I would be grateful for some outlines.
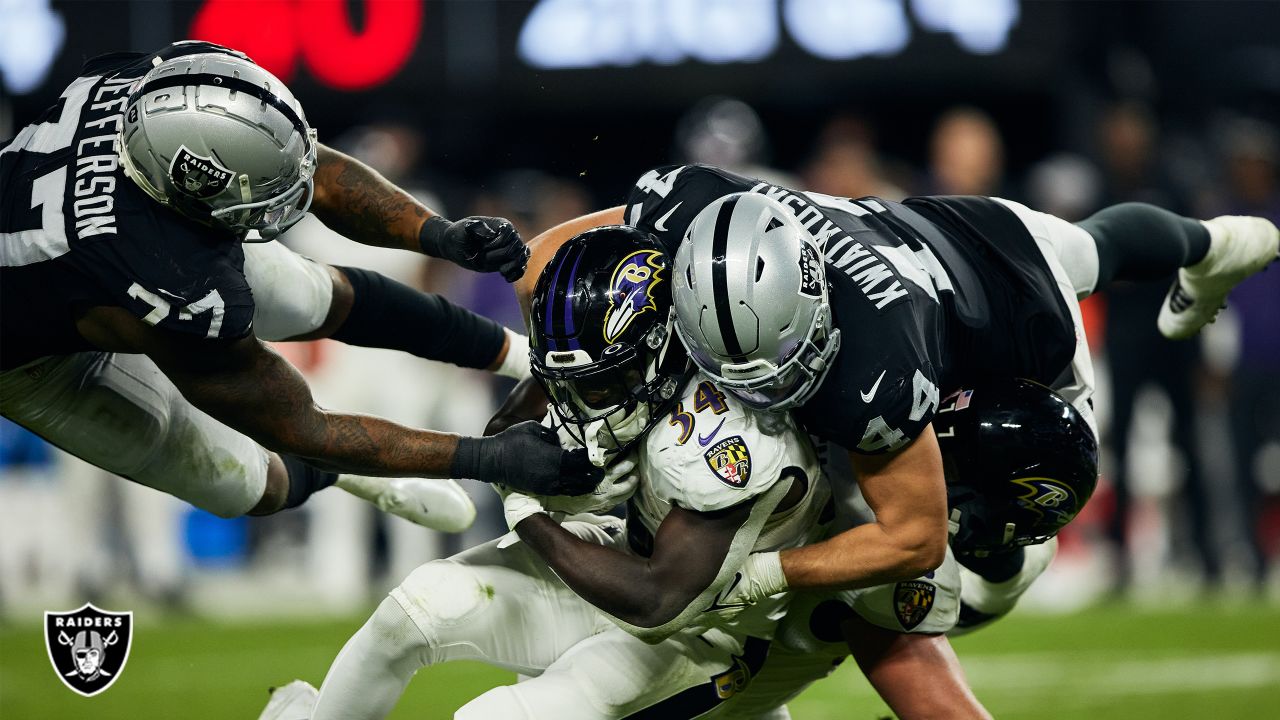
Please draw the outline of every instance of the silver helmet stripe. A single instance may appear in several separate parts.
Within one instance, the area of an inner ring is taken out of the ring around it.
[[[221,52],[184,54],[157,64],[133,90],[119,131],[120,155],[130,177],[150,196],[192,219],[242,236],[256,230],[266,241],[302,218],[311,199],[317,152],[315,133],[307,126],[303,109],[285,85],[268,72],[241,56]]]
[[[136,93],[136,97],[143,97],[154,91],[176,87],[205,86],[218,87],[234,92],[243,92],[256,98],[276,109],[293,125],[295,130],[306,138],[310,130],[294,109],[267,88],[240,78],[209,73],[188,73],[159,77],[148,82]]]
[[[690,225],[688,236],[676,254],[675,299],[678,332],[699,367],[750,406],[784,409],[800,404],[815,391],[839,348],[839,331],[833,328],[823,286],[822,267],[813,267],[821,256],[811,235],[779,201],[761,194],[743,193],[724,196],[705,207]]]
[[[746,359],[736,332],[732,315],[733,304],[729,298],[727,273],[728,267],[727,253],[729,230],[732,223],[733,212],[740,198],[732,197],[721,205],[717,215],[712,244],[712,279],[714,303],[720,334],[726,350],[735,363],[745,362]]]

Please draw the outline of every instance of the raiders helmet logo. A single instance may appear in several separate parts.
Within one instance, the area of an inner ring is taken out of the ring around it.
[[[822,298],[822,274],[821,259],[817,251],[807,243],[802,243],[800,260],[801,282],[799,290],[799,295],[815,298]]]
[[[49,658],[58,677],[71,690],[87,698],[107,690],[118,678],[126,664],[131,646],[132,630],[132,612],[115,612],[105,611],[87,603],[79,609],[69,612],[45,612],[45,640]]]
[[[215,158],[197,155],[189,150],[185,145],[181,145],[170,163],[169,174],[174,185],[186,194],[201,199],[208,199],[215,196],[230,186],[234,177],[235,173],[218,162]]]
[[[916,580],[896,583],[894,594],[894,613],[905,631],[911,630],[918,626],[927,616],[934,603],[936,592],[936,586],[928,582]]]
[[[612,277],[609,292],[609,307],[606,312],[603,333],[605,342],[614,343],[638,315],[651,310],[657,312],[657,306],[653,298],[653,289],[664,280],[661,274],[664,269],[659,250],[641,250],[630,254],[619,263]]]
[[[747,445],[741,436],[733,435],[717,443],[704,453],[704,458],[708,466],[722,482],[731,487],[740,489],[746,486],[749,480],[751,468],[751,459]]]

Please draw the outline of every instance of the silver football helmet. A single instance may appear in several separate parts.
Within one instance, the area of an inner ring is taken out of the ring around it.
[[[697,366],[750,407],[780,411],[801,405],[814,394],[840,347],[840,333],[832,324],[822,252],[813,236],[780,201],[755,193],[735,193],[716,200],[695,216],[676,255],[673,287],[678,333]]]
[[[299,103],[281,81],[243,56],[221,53],[202,53],[182,56],[161,62],[143,77],[129,99],[117,142],[123,171],[151,197],[194,220],[242,234],[255,229],[264,240],[271,240],[303,217],[311,203],[316,162],[316,140]]]

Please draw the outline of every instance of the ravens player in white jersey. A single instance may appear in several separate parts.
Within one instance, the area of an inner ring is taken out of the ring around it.
[[[1188,337],[1213,318],[1231,287],[1275,258],[1280,235],[1272,224],[1260,218],[1223,217],[1201,223],[1143,204],[1115,205],[1076,226],[1005,200],[973,197],[915,198],[901,204],[870,198],[853,200],[791,190],[702,165],[662,167],[641,176],[626,205],[570,221],[556,230],[568,234],[622,221],[654,234],[676,258],[675,287],[679,332],[700,368],[749,405],[776,410],[792,409],[805,430],[847,448],[863,495],[876,519],[816,545],[751,556],[729,602],[751,602],[789,588],[856,588],[909,580],[937,566],[946,555],[948,515],[943,466],[932,422],[944,395],[970,382],[1025,377],[1061,392],[1092,427],[1092,372],[1077,301],[1117,278],[1143,280],[1183,268],[1158,317],[1161,330],[1171,337]],[[953,717],[982,716],[974,706],[968,714],[947,708]]]
[[[54,106],[0,149],[0,412],[95,465],[184,499],[217,515],[264,514],[295,506],[345,472],[363,475],[469,477],[547,491],[575,476],[574,459],[533,423],[496,438],[474,439],[404,427],[377,418],[317,408],[301,375],[259,341],[327,337],[520,376],[528,373],[523,337],[449,303],[361,269],[323,266],[270,241],[310,210],[332,228],[362,243],[424,252],[478,271],[501,271],[509,281],[522,274],[528,253],[510,223],[496,218],[443,219],[357,161],[318,144],[299,104],[278,80],[239,53],[208,43],[182,42],[148,54],[113,54],[91,60]],[[406,516],[445,529],[461,529],[475,511],[454,483],[344,478],[344,487],[384,504],[402,497]],[[414,504],[437,504],[433,515]]]
[[[954,713],[980,710],[943,636],[958,622],[969,628],[1007,612],[1053,556],[1052,536],[1084,506],[1096,481],[1096,445],[1084,419],[1052,391],[1026,381],[968,389],[944,402],[944,446],[958,534],[957,553],[1010,571],[993,584],[968,572],[962,592],[955,562],[912,581],[840,593],[803,593],[794,601],[764,662],[764,643],[786,598],[777,596],[728,621],[702,613],[733,613],[714,592],[737,566],[747,507],[768,500],[769,478],[785,475],[777,458],[813,452],[786,417],[751,412],[698,376],[671,407],[684,356],[669,356],[670,325],[658,322],[669,306],[665,257],[638,232],[604,227],[571,240],[553,229],[531,245],[560,247],[540,279],[533,304],[534,365],[572,444],[589,446],[598,461],[612,461],[638,441],[641,447],[639,491],[629,505],[628,556],[614,551],[623,539],[593,531],[577,517],[559,528],[543,514],[544,506],[576,511],[610,507],[635,486],[624,478],[634,465],[623,459],[597,497],[569,502],[507,494],[508,521],[546,564],[509,539],[455,558],[477,576],[437,562],[424,567],[398,588],[334,663],[316,717],[347,717],[370,705],[367,688],[380,698],[365,717],[382,716],[420,665],[471,656],[526,672],[556,658],[538,682],[496,690],[464,708],[460,716],[617,716],[591,700],[604,693],[640,708],[643,697],[667,697],[640,716],[786,718],[783,703],[832,670],[851,651],[880,694],[905,717],[916,717],[923,698]],[[567,589],[575,590],[634,636],[656,642],[693,627],[722,626],[747,635],[740,666],[703,683],[707,670],[728,661],[724,652],[697,655],[698,663],[681,665],[686,680],[654,687],[644,669],[682,647],[687,635],[635,656],[616,650],[629,644],[616,633],[595,649],[558,650],[601,620]],[[276,693],[263,719],[290,720],[311,716],[316,691],[300,681]],[[514,394],[499,422],[517,422],[545,399],[536,393]],[[760,532],[776,540],[788,511],[786,498]],[[1047,507],[1025,501],[1030,486],[1054,488],[1053,502]],[[597,656],[628,669],[615,673],[585,673]],[[527,639],[544,612],[564,619]],[[521,591],[535,599],[517,611],[509,604]],[[726,556],[722,549],[736,522],[742,522]],[[444,594],[474,586],[458,603]],[[507,636],[495,641],[494,628],[505,620]],[[737,513],[713,519],[723,504]],[[1027,431],[1009,436],[1010,423]]]
[[[829,492],[811,444],[787,417],[754,412],[689,370],[688,358],[674,335],[669,257],[648,235],[631,228],[609,226],[565,242],[542,272],[532,295],[532,371],[552,400],[552,418],[570,441],[611,459],[612,475],[595,497],[540,499],[512,491],[505,494],[507,521],[516,532],[451,558],[422,565],[395,589],[334,661],[312,710],[309,688],[297,682],[277,692],[263,717],[276,720],[384,718],[419,667],[459,659],[479,660],[537,678],[488,691],[458,711],[455,718],[677,718],[701,715],[741,689],[760,666],[786,598],[770,598],[724,622],[715,613],[717,596],[734,582],[740,562],[753,550],[790,547],[817,539],[823,514],[831,511]],[[611,508],[630,495],[626,528],[615,518],[580,513],[556,522],[545,509],[583,513]]]

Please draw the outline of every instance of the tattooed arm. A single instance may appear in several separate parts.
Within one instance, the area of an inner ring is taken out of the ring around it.
[[[321,144],[318,148],[318,165],[314,179],[315,187],[311,210],[326,226],[355,241],[370,245],[421,252],[419,234],[425,221],[436,214],[368,166],[349,156]]]
[[[181,336],[148,325],[121,308],[101,307],[92,309],[76,324],[82,335],[103,349],[147,354],[193,405],[272,450],[302,456],[330,470],[376,475],[448,475],[459,436],[404,427],[376,417],[328,411],[315,404],[307,384],[295,368],[252,335],[233,341],[212,341]]]
[[[359,161],[320,144],[311,211],[330,228],[349,238],[368,245],[409,250],[448,260],[464,268],[479,272],[499,272],[512,283],[524,273],[529,254],[514,226],[503,218],[474,216],[452,222],[431,211],[411,196]]]
[[[591,469],[584,452],[562,451],[552,432],[534,423],[523,423],[491,438],[470,438],[407,427],[373,416],[330,411],[316,405],[302,376],[287,362],[251,335],[236,340],[213,341],[183,336],[148,325],[121,307],[94,307],[76,321],[79,333],[102,350],[147,354],[174,383],[187,400],[216,419],[249,436],[268,449],[300,456],[325,469],[369,475],[459,477],[498,482],[539,494],[580,494],[593,488],[601,474]]]

